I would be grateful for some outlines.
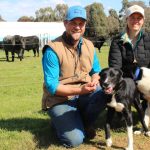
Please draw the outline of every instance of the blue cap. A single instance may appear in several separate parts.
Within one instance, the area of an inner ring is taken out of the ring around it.
[[[86,15],[86,11],[83,7],[79,6],[73,6],[69,8],[67,12],[65,20],[68,20],[69,21],[75,18],[81,18],[87,20]]]

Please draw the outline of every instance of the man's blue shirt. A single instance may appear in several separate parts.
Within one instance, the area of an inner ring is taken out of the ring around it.
[[[47,48],[43,56],[42,61],[43,70],[44,76],[44,81],[47,88],[49,92],[53,95],[54,95],[59,84],[60,67],[59,60],[56,54],[51,48]],[[99,73],[101,69],[96,53],[96,51],[94,51],[94,56],[92,68],[89,74],[92,76],[95,73]],[[81,47],[79,50],[79,54],[81,51]]]

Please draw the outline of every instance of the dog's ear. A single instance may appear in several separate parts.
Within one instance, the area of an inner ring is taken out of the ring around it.
[[[99,76],[101,76],[101,74],[102,70],[99,72]]]
[[[108,68],[104,68],[99,72],[99,76],[101,76],[105,70],[109,69]]]
[[[123,73],[121,69],[119,69],[119,72],[122,77],[123,75]]]
[[[101,76],[101,75],[105,69],[103,69],[99,72],[99,76]]]
[[[118,73],[121,78],[123,75],[123,73],[121,69],[117,68],[114,69],[118,72]]]

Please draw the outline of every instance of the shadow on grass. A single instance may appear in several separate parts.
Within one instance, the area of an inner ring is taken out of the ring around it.
[[[12,57],[9,57],[9,61],[6,60],[6,57],[0,57],[0,62],[13,62],[12,59]],[[26,58],[32,57],[36,58],[37,57],[38,59],[38,56],[33,56],[35,55],[31,56],[24,56],[23,60]],[[15,58],[15,59],[19,59],[16,55]],[[14,61],[15,61],[15,60],[14,59]]]
[[[37,141],[37,147],[40,148],[47,148],[51,145],[60,146],[60,144],[57,139],[55,132],[51,125],[50,119],[46,119],[36,118],[38,119],[32,118],[13,118],[9,119],[1,119],[0,122],[0,128],[5,130],[12,131],[19,131],[21,132],[23,130],[28,131],[33,134],[35,138],[34,140]],[[111,127],[112,131],[114,128],[114,132],[118,132],[118,133],[122,132],[126,132],[126,129],[124,120],[118,121],[121,119],[116,116],[113,121],[113,123]],[[103,112],[103,113],[99,115],[99,117],[96,122],[95,127],[97,130],[100,129],[104,130],[104,127],[106,115],[106,111]],[[102,150],[106,148],[106,144],[103,142],[96,144],[98,148],[99,148]],[[135,113],[134,111],[133,116],[135,116],[136,120],[134,119],[136,123],[138,122],[138,118],[136,112]],[[89,140],[86,141],[86,144],[91,144],[96,145]],[[122,149],[122,147],[111,146],[113,147],[111,148],[118,149]],[[71,130],[74,128],[71,126],[69,126],[69,130]],[[65,115],[67,115],[66,113]]]
[[[14,57],[14,61],[13,61],[12,60],[12,56],[11,58],[10,56],[8,61],[6,59],[6,57],[1,57],[0,60],[1,61],[10,62],[12,62],[12,63],[15,62],[15,59],[20,59],[18,57]]]
[[[52,144],[57,145],[55,146],[60,145],[56,139],[56,136],[54,131],[52,127],[51,128],[51,123],[49,119],[44,119],[36,118],[38,119],[30,118],[14,118],[10,119],[1,119],[0,122],[0,128],[9,131],[17,131],[21,132],[23,130],[28,131],[34,135],[34,140],[37,141],[37,147],[40,148],[47,148]]]
[[[119,129],[121,133],[123,128],[123,130],[126,130],[126,124],[124,119],[121,113],[115,113],[114,117],[113,118],[112,124],[111,125],[111,129],[113,129],[117,131],[118,133]],[[105,122],[106,120],[106,116],[107,110],[105,111],[101,114],[100,113],[99,117],[96,122],[96,128],[104,129]],[[137,128],[136,126],[140,124],[141,127],[141,125],[138,113],[137,113],[135,109],[133,112],[132,110],[133,122],[133,127],[137,129]]]
[[[96,142],[91,141],[87,142],[92,145],[96,145],[95,147],[100,150],[106,150],[106,143],[104,142],[99,142],[96,144],[94,143]],[[110,149],[109,147],[108,149],[115,150],[125,150],[125,148],[124,147],[120,147],[118,146],[112,145]]]

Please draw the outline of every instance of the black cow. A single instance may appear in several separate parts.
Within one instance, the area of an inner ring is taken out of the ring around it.
[[[15,55],[15,53],[19,55],[18,56],[20,60],[21,61],[23,57],[23,52],[24,54],[23,50],[24,51],[22,47],[22,37],[19,35],[15,35],[13,36],[8,36],[4,37],[3,42],[3,47],[5,51],[6,56],[6,60],[9,61],[9,56],[8,52],[11,52],[12,56],[12,61],[14,61]]]
[[[34,56],[35,58],[37,52],[37,56],[39,56],[39,38],[36,36],[26,36],[28,37],[23,37],[23,49],[29,51],[29,50],[33,50]]]
[[[100,50],[106,40],[106,38],[102,36],[100,37],[85,37],[88,39],[92,41],[94,45],[94,47],[98,48],[98,49],[100,53]]]
[[[99,52],[102,52],[100,51],[101,49],[101,48],[106,40],[104,37],[98,37],[100,38],[95,38],[97,39],[93,40],[94,47],[98,48]]]
[[[0,49],[3,49],[3,41],[0,41]]]

